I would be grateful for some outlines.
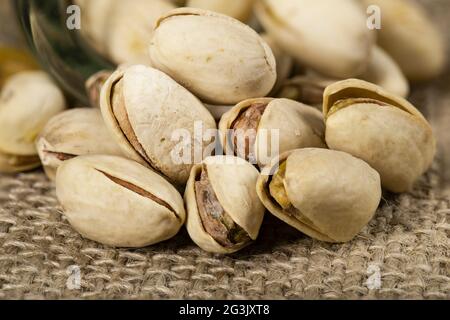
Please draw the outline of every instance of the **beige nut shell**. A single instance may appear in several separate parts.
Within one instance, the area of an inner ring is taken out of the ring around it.
[[[175,8],[171,2],[166,0],[134,0],[130,1],[116,0],[74,0],[74,3],[80,7],[82,12],[81,16],[82,24],[81,32],[86,40],[101,54],[116,64],[131,63],[138,64],[136,63],[148,64],[149,60],[147,52],[148,40],[153,31],[154,24],[161,15]]]
[[[275,57],[266,42],[250,27],[230,17],[206,10],[190,8],[179,8],[170,12],[159,20],[152,37],[149,50],[152,66],[164,72],[180,83],[203,101],[210,104],[223,105],[235,104],[245,99],[266,96],[274,86],[277,77]]]
[[[123,154],[119,146],[110,134],[105,125],[99,109],[82,108],[78,108],[63,112],[50,119],[42,131],[37,140],[36,145],[40,158],[48,177],[52,180],[55,178],[57,169],[63,161],[59,159],[55,154],[61,153],[75,156],[92,154],[121,156]]]
[[[324,99],[324,112],[326,119],[326,139],[328,146],[332,149],[347,152],[364,160],[380,173],[383,185],[387,190],[398,193],[410,191],[418,178],[430,168],[436,152],[436,142],[430,125],[420,112],[411,104],[403,98],[396,96],[377,86],[363,81],[351,79],[333,84],[325,90]],[[370,99],[366,101],[357,101],[342,109],[330,113],[331,107],[339,100],[356,99]]]
[[[56,180],[56,194],[70,223],[80,234],[89,239],[108,245],[118,247],[143,247],[167,240],[176,235],[185,221],[185,213],[181,196],[172,185],[156,173],[133,161],[113,156],[81,156],[63,163],[58,170]],[[143,196],[115,182],[106,176],[105,173],[142,189],[168,204],[173,211],[149,198]]]
[[[255,0],[241,0],[237,1],[223,0],[188,0],[186,4],[187,7],[191,7],[204,9],[224,14],[244,22],[248,21],[251,16],[253,7]]]
[[[267,104],[267,107],[259,123],[255,145],[255,149],[258,165],[263,167],[269,164],[273,157],[290,150],[312,147],[322,148],[326,148],[325,139],[325,126],[323,117],[317,109],[292,100],[286,99],[258,98],[246,100],[240,103],[223,116],[219,124],[220,136],[222,145],[227,154],[234,154],[232,149],[229,145],[228,137],[227,133],[231,128],[234,122],[243,111],[254,104]],[[273,155],[272,144],[266,142],[271,141],[274,130],[279,130],[279,150],[278,154]]]
[[[256,240],[263,220],[265,209],[258,198],[255,188],[256,182],[258,178],[258,172],[254,167],[244,160],[235,157],[227,156],[217,156],[205,159],[203,164],[207,169],[210,182],[220,203],[224,209],[238,225],[246,231],[252,240]],[[193,167],[186,189],[185,196],[185,201],[187,212],[187,229],[190,236],[197,245],[206,251],[214,253],[225,254],[230,254],[239,251],[248,244],[231,248],[226,248],[222,246],[205,231],[198,210],[195,192],[195,182],[201,173],[202,169],[202,165],[197,165]]]
[[[268,190],[269,175],[261,175],[257,184],[257,191],[260,198],[267,209],[278,218],[311,237],[322,241],[336,243],[350,241],[364,228],[373,217],[381,200],[381,188],[379,174],[363,161],[342,152],[323,149],[313,149],[309,148],[287,152],[274,160],[270,167],[274,173],[280,162],[287,161],[285,184],[286,192],[291,203],[301,213],[297,220],[275,203]]]
[[[374,35],[366,26],[367,17],[360,3],[354,0],[262,0],[256,3],[255,11],[261,23],[281,48],[292,56],[303,65],[310,67],[327,76],[341,78],[356,76],[364,71],[367,66],[373,44],[375,39]]]
[[[7,174],[23,172],[38,168],[41,164],[40,160],[38,156],[21,156],[6,154],[0,152],[0,172],[3,173],[9,173]]]
[[[399,66],[386,51],[381,48],[382,47],[375,46],[372,51],[371,60],[365,73],[360,78],[365,81],[371,82],[380,86],[391,93],[405,98],[409,95],[410,89],[409,83]]]
[[[184,185],[188,179],[190,171],[193,165],[194,150],[192,150],[192,158],[188,163],[177,163],[174,159],[172,154],[180,142],[173,140],[173,134],[179,130],[189,133],[192,149],[196,143],[202,143],[204,148],[210,143],[206,141],[195,142],[195,123],[201,124],[203,128],[202,134],[206,134],[208,130],[216,130],[217,126],[215,120],[205,107],[198,99],[168,76],[153,68],[142,66],[133,66],[126,69],[117,71],[110,77],[102,89],[100,101],[103,117],[108,128],[127,157],[149,167],[149,164],[129,142],[121,129],[113,113],[111,103],[112,90],[119,80],[123,80],[123,92],[128,118],[136,136],[151,161],[151,166],[177,185]]]
[[[40,71],[29,71],[16,74],[9,79],[3,88],[0,98],[0,152],[12,155],[23,156],[31,156],[38,155],[35,146],[35,141],[40,132],[50,118],[64,110],[66,106],[65,99],[62,92],[53,82],[48,75]]]
[[[382,28],[377,30],[379,45],[389,53],[399,65],[408,79],[414,82],[430,80],[443,72],[446,64],[447,56],[444,37],[440,32],[432,20],[421,6],[416,1],[408,0],[361,0],[366,6],[375,5],[380,8],[382,16]]]

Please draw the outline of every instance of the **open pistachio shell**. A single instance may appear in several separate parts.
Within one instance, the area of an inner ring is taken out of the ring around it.
[[[38,71],[32,71],[18,73],[10,78],[5,85],[0,96],[0,152],[12,156],[29,157],[37,156],[37,152],[35,146],[35,141],[38,135],[49,119],[53,116],[64,110],[66,105],[64,97],[61,91],[44,72]]]
[[[355,76],[361,73],[366,69],[374,40],[374,36],[367,27],[366,21],[367,17],[360,3],[355,0],[261,0],[256,3],[256,13],[260,21],[279,46],[302,64],[312,68],[325,75],[340,78],[345,78]]]
[[[117,157],[107,156],[81,156],[65,162],[58,169],[56,180],[56,194],[70,223],[80,234],[89,239],[108,245],[118,247],[143,247],[167,240],[176,235],[185,221],[185,214],[182,197],[172,185],[157,174],[136,162]]]
[[[446,63],[446,51],[444,38],[425,11],[416,1],[406,0],[361,0],[366,6],[375,5],[380,8],[382,16],[382,25],[381,29],[377,31],[379,45],[390,54],[399,65],[408,79],[414,82],[421,81],[425,81],[437,76],[444,70]]]
[[[89,77],[85,84],[85,88],[91,107],[98,108],[100,107],[100,96],[101,90],[103,86],[106,82],[108,78],[112,75],[113,71],[109,70],[102,70]]]
[[[241,0],[237,1],[221,0],[188,0],[186,4],[187,7],[192,7],[197,8],[204,9],[216,12],[229,16],[244,22],[248,21],[252,13],[253,5],[256,0]]]
[[[436,152],[436,142],[430,125],[424,117],[416,108],[403,98],[396,96],[373,84],[359,80],[351,79],[333,84],[326,89],[324,95],[324,114],[326,118],[326,142],[331,149],[344,151],[364,160],[380,173],[383,187],[392,192],[405,192],[411,190],[415,182],[431,165]]]
[[[55,177],[57,168],[65,161],[81,155],[87,155],[91,154],[102,155],[110,155],[121,156],[122,152],[115,140],[108,131],[103,121],[100,109],[78,108],[61,113],[52,118],[46,125],[37,139],[36,146],[38,153],[48,177],[53,181]]]
[[[288,152],[275,159],[269,167],[274,176],[261,175],[257,183],[257,193],[266,208],[277,217],[310,237],[327,242],[337,243],[350,241],[366,226],[373,217],[381,200],[381,187],[379,174],[363,161],[342,152],[323,149],[302,149]]]
[[[199,140],[196,135],[201,134],[204,138],[210,130],[216,130],[217,126],[214,119],[202,103],[188,91],[168,76],[153,68],[142,66],[133,66],[125,69],[116,71],[108,80],[102,88],[100,103],[103,116],[107,127],[127,157],[151,168],[160,173],[173,183],[180,186],[184,185],[188,179],[191,168],[195,162],[202,162],[203,154],[197,155],[198,151],[203,152],[212,141]],[[190,154],[183,154],[181,158],[177,150],[181,143]],[[187,141],[175,141],[173,137],[177,132],[186,137]],[[197,124],[202,127],[200,132],[195,132]]]
[[[228,156],[217,156],[205,159],[203,164],[194,166],[186,188],[185,197],[185,202],[187,210],[187,229],[190,236],[197,245],[208,252],[223,254],[230,254],[238,251],[257,239],[264,215],[265,210],[256,193],[255,187],[259,172],[249,163],[241,159]]]
[[[226,154],[237,155],[262,167],[266,166],[273,158],[284,152],[295,149],[312,147],[325,148],[325,126],[323,117],[317,109],[292,100],[282,99],[261,98],[243,101],[223,116],[219,124],[221,142]],[[279,133],[278,146],[278,151],[271,142],[275,133]],[[251,110],[256,110],[260,107],[259,115]]]
[[[276,79],[276,64],[274,56],[270,48],[262,38],[252,29],[246,25],[230,17],[209,11],[191,8],[180,8],[172,11],[160,18],[157,24],[150,43],[150,55],[152,66],[164,72],[180,83],[203,101],[210,104],[223,105],[235,104],[245,99],[258,97],[267,95],[274,86]]]

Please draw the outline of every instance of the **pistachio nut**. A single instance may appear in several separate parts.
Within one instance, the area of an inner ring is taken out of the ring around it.
[[[81,31],[88,42],[93,47],[101,54],[117,64],[128,63],[137,63],[148,64],[149,62],[147,51],[148,39],[152,34],[155,21],[163,14],[171,10],[176,7],[170,2],[163,0],[134,0],[130,2],[119,0],[74,0],[75,4],[79,5],[83,13],[81,16],[82,20],[82,26]]]
[[[25,72],[21,72],[9,78],[2,90],[0,97],[0,151],[3,159],[2,163],[7,165],[0,170],[9,172],[30,169],[39,166],[39,162],[35,145],[35,141],[39,133],[51,117],[64,110],[66,105],[64,97],[61,91],[44,72],[38,71],[29,71]]]
[[[282,49],[297,60],[301,64],[314,69],[327,76],[339,78],[347,78],[360,74],[366,69],[375,38],[373,33],[368,29],[366,23],[367,17],[360,3],[356,0],[263,0],[256,2],[255,11],[260,21],[267,31]]]
[[[163,16],[158,21],[150,43],[150,56],[152,66],[164,72],[181,84],[206,103],[218,105],[233,105],[243,100],[267,95],[273,87],[276,81],[276,64],[274,56],[269,46],[254,30],[239,21],[227,16],[209,11],[191,8],[178,8]]]
[[[186,188],[185,201],[187,212],[187,229],[190,236],[197,245],[208,252],[223,254],[231,254],[245,247],[257,239],[264,215],[265,210],[256,193],[255,187],[259,172],[250,164],[242,159],[229,156],[217,156],[206,158],[202,164],[194,166]]]
[[[288,79],[294,68],[294,62],[293,58],[285,53],[268,34],[262,34],[261,37],[265,40],[272,50],[275,58],[276,64],[277,75],[277,79],[276,83],[269,96],[273,96],[280,88],[283,83]]]
[[[17,173],[26,171],[34,169],[40,166],[40,160],[38,156],[22,156],[7,154],[0,152],[0,173]]]
[[[446,63],[446,51],[444,38],[426,12],[419,4],[414,1],[408,0],[361,0],[366,6],[375,5],[379,7],[382,15],[382,28],[377,31],[379,45],[397,62],[408,79],[414,82],[430,80],[438,75],[444,70]]]
[[[362,75],[358,76],[359,79],[374,83],[393,93],[402,97],[407,97],[409,94],[409,83],[396,63],[384,50],[377,46],[374,46],[372,52],[369,64],[367,69]],[[295,77],[286,81],[282,84],[281,88],[277,93],[277,97],[291,99],[322,108],[323,100],[323,94],[326,87],[334,83],[343,80],[324,76],[311,69],[307,69],[303,74]]]
[[[256,0],[241,0],[237,1],[223,0],[188,0],[185,6],[195,8],[204,9],[220,13],[234,18],[239,20],[243,22],[247,22],[250,18],[252,14],[253,10],[253,5]]]
[[[274,175],[260,175],[257,184],[257,194],[267,209],[277,217],[310,237],[326,242],[337,243],[350,241],[366,226],[373,217],[379,205],[382,193],[379,174],[363,161],[343,152],[334,151],[325,149],[313,149],[309,148],[291,151],[283,154],[272,162],[269,168]]]
[[[134,66],[116,71],[108,80],[102,88],[100,103],[103,117],[108,128],[127,157],[151,168],[160,173],[175,185],[182,186],[187,182],[193,164],[203,161],[203,154],[197,155],[199,147],[201,152],[211,143],[206,137],[211,130],[216,131],[217,127],[215,120],[201,102],[188,91],[164,73],[152,68],[143,66]],[[181,144],[173,139],[173,135],[178,132],[187,136],[188,141],[182,141],[183,145],[189,154],[179,154],[178,148]],[[200,139],[196,131],[196,124],[201,125]]]
[[[325,126],[323,117],[317,109],[292,100],[282,99],[261,98],[243,101],[222,117],[219,126],[221,143],[227,155],[235,155],[263,167],[279,154],[290,150],[309,147],[326,148],[325,139]],[[276,149],[272,141],[275,130],[279,135],[278,140],[274,142],[278,144]]]
[[[366,71],[360,76],[358,78],[365,81],[373,83],[394,94],[406,98],[409,94],[409,89],[410,91],[409,83],[399,66],[382,48],[375,46],[373,49],[369,65]]]
[[[38,68],[37,64],[33,58],[28,52],[21,50],[13,48],[8,47],[0,46],[0,88],[2,87],[9,77],[17,73],[24,71],[30,70],[34,70]]]
[[[93,156],[81,156],[65,162],[58,169],[56,179],[56,192],[66,217],[75,230],[88,239],[107,245],[118,247],[143,247],[167,240],[175,236],[185,222],[185,213],[182,197],[172,185],[160,176],[147,168],[133,161],[118,157],[110,156]]]
[[[380,173],[383,186],[388,190],[397,193],[409,191],[415,182],[431,165],[436,152],[436,142],[430,125],[421,113],[406,100],[390,93],[378,86],[361,80],[350,79],[333,84],[326,89],[324,95],[324,113],[326,120],[326,142],[331,149],[343,151],[364,160]]]
[[[53,181],[55,177],[57,168],[65,161],[81,155],[110,155],[121,156],[122,152],[115,140],[110,135],[103,121],[101,113],[99,109],[80,108],[67,111],[57,115],[48,122],[40,134],[35,145],[47,176]]]

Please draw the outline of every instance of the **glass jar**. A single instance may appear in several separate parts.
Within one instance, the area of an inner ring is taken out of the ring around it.
[[[67,0],[11,0],[14,9],[18,20],[29,46],[41,64],[54,78],[70,97],[76,99],[79,103],[87,105],[88,101],[84,85],[87,79],[94,73],[100,70],[114,68],[113,64],[109,62],[98,54],[84,40],[77,28],[72,30],[67,27],[67,20],[69,16],[67,9],[72,3]]]

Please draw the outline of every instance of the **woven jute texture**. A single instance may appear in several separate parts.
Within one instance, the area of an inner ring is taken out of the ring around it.
[[[431,121],[439,140],[439,154],[432,168],[418,183],[413,192],[401,195],[385,194],[381,206],[372,222],[351,242],[340,245],[331,245],[309,239],[267,214],[260,238],[255,244],[242,252],[229,256],[218,256],[203,252],[193,244],[184,230],[173,240],[152,247],[136,250],[114,249],[84,239],[72,229],[65,219],[55,197],[54,185],[47,180],[41,171],[11,176],[0,175],[0,298],[7,299],[95,299],[345,299],[349,298],[362,299],[450,299],[450,251],[448,218],[450,214],[450,172],[450,73],[430,85],[414,89],[413,99]],[[449,10],[443,10],[446,1],[437,1],[433,13],[438,21],[447,21]],[[78,274],[81,281],[77,287]]]

